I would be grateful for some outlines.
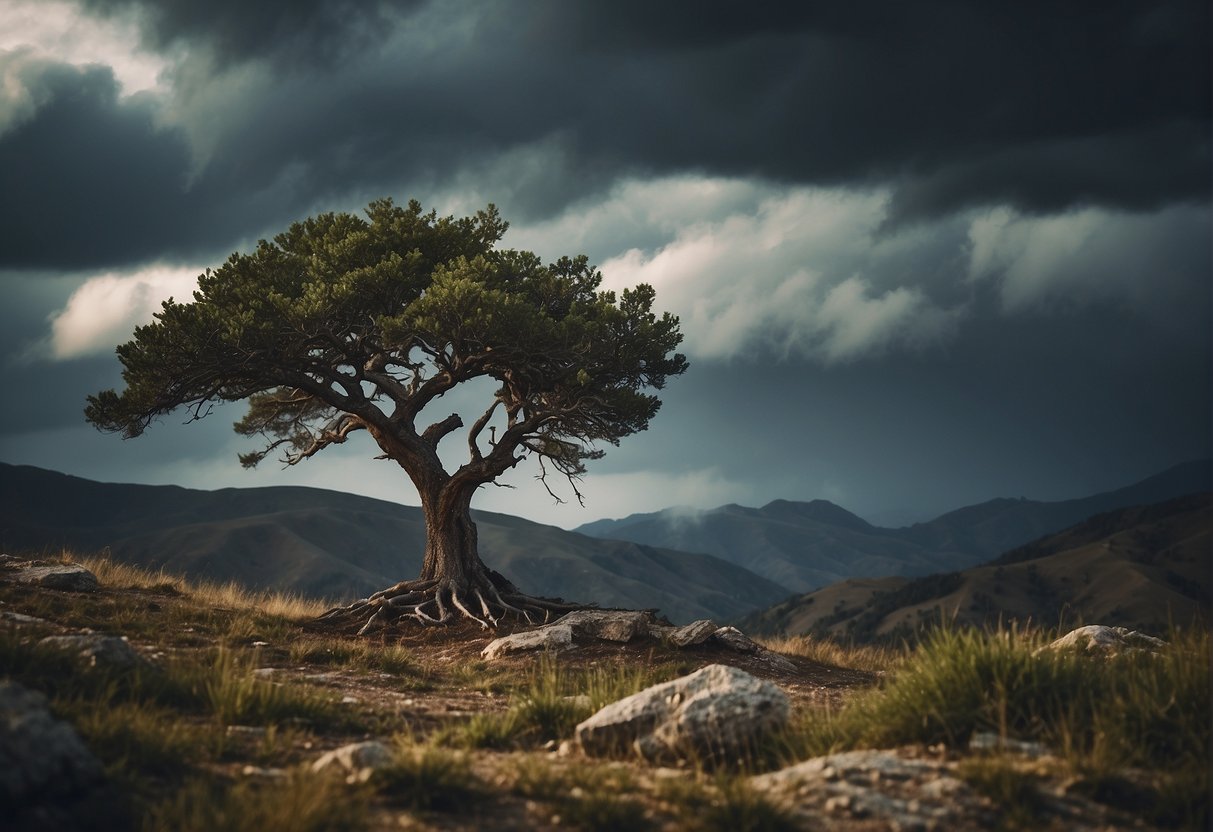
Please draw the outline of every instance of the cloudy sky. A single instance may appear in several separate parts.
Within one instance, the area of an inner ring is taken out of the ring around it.
[[[1208,2],[729,2],[324,0],[0,0],[0,345],[6,406],[0,409],[0,458],[106,481],[167,483],[206,488],[286,483],[321,485],[415,504],[410,484],[363,436],[286,472],[268,461],[254,473],[239,468],[234,406],[192,426],[172,416],[133,442],[98,433],[81,418],[85,395],[120,383],[113,350],[170,295],[185,299],[200,271],[319,210],[357,210],[383,195],[460,215],[495,202],[512,225],[504,244],[552,257],[586,252],[614,287],[651,282],[660,306],[681,316],[692,369],[671,383],[650,430],[609,451],[583,483],[588,506],[555,505],[520,468],[511,489],[487,488],[475,505],[565,526],[667,506],[761,505],[775,498],[832,500],[874,521],[897,524],[1000,495],[1058,499],[1114,488],[1210,452],[1211,408],[1210,24]],[[479,390],[443,404],[472,413]]]

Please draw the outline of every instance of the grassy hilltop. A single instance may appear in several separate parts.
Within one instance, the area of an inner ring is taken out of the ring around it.
[[[103,585],[97,593],[77,594],[0,582],[0,676],[47,695],[55,714],[72,724],[105,767],[106,784],[71,808],[74,828],[166,830],[532,829],[796,829],[802,823],[785,801],[757,787],[753,775],[833,751],[881,747],[944,763],[981,798],[958,828],[1130,828],[1136,820],[1158,828],[1205,828],[1209,818],[1210,648],[1208,632],[1175,633],[1162,653],[1103,658],[1036,650],[1052,634],[1034,631],[941,630],[914,649],[843,648],[829,641],[794,638],[767,643],[793,660],[796,670],[771,677],[793,697],[794,715],[788,728],[737,760],[657,770],[634,759],[603,761],[554,750],[595,709],[632,692],[725,658],[710,653],[618,644],[486,664],[478,653],[492,635],[462,628],[440,628],[367,641],[325,632],[311,622],[323,609],[317,602],[196,582],[95,559],[83,560]],[[86,629],[125,637],[160,670],[119,672],[82,667],[68,655],[38,644],[40,637]],[[310,772],[310,764],[326,750],[371,737],[391,740],[395,761],[362,783]],[[970,739],[989,731],[1009,742],[1003,750],[973,751]],[[862,817],[839,816],[834,828],[872,829]],[[1016,742],[1041,744],[1029,755]]]

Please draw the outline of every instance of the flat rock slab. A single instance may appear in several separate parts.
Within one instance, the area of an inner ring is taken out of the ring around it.
[[[607,706],[576,727],[576,742],[585,753],[594,756],[633,753],[653,762],[666,762],[690,759],[704,761],[735,756],[750,747],[765,734],[786,724],[791,705],[785,693],[773,684],[731,666],[714,664],[686,676],[652,687]]]
[[[487,660],[497,659],[514,652],[540,650],[561,650],[573,646],[573,628],[566,624],[551,624],[535,630],[517,633],[496,639],[488,644],[481,652],[481,657]]]
[[[36,626],[47,625],[50,623],[43,619],[7,610],[0,610],[0,624],[9,624],[15,626]]]
[[[666,635],[667,642],[676,648],[683,648],[701,643],[712,637],[720,628],[712,621],[708,619],[701,619],[675,629]]]
[[[892,751],[852,751],[815,758],[776,772],[752,777],[751,784],[758,789],[769,792],[794,811],[808,828],[827,827],[845,820],[862,819],[887,824],[877,828],[937,830],[967,827],[976,812],[984,811],[983,801],[969,786],[954,776],[946,763],[903,757]]]
[[[5,578],[14,582],[39,586],[44,588],[80,592],[93,592],[99,588],[99,583],[95,575],[85,568],[74,564],[64,564],[66,565],[32,566],[2,573]]]
[[[570,612],[553,623],[499,638],[489,643],[481,652],[482,659],[493,660],[517,652],[540,650],[560,650],[573,648],[575,643],[584,643],[596,640],[623,643],[639,640],[658,640],[680,649],[703,645],[712,645],[748,655],[763,661],[772,669],[787,672],[795,670],[795,664],[786,658],[759,645],[735,627],[720,627],[710,620],[702,619],[680,627],[671,626],[658,621],[650,611],[586,609]]]

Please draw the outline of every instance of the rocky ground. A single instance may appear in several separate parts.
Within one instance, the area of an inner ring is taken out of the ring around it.
[[[100,817],[151,828],[185,803],[182,783],[202,781],[231,796],[247,784],[262,795],[299,776],[326,777],[358,797],[343,814],[351,828],[475,830],[514,829],[722,829],[973,830],[996,828],[1089,829],[1149,828],[1132,816],[1073,793],[1045,748],[1006,746],[996,737],[974,738],[963,748],[936,746],[853,751],[797,761],[774,754],[752,755],[693,735],[695,721],[716,739],[753,725],[755,746],[877,684],[881,672],[823,664],[798,655],[777,653],[704,623],[678,647],[677,631],[651,616],[631,620],[626,640],[604,639],[576,626],[569,643],[546,649],[493,649],[505,632],[484,632],[473,624],[396,631],[360,641],[297,616],[295,621],[250,609],[208,607],[187,589],[91,581],[78,570],[10,559],[0,564],[0,631],[5,647],[0,696],[0,792],[12,808],[0,823],[19,828],[102,828]],[[223,646],[247,662],[249,687],[297,688],[326,700],[327,717],[230,719],[184,706],[172,716],[207,748],[166,775],[129,749],[124,756],[89,739],[106,735],[51,689],[44,698],[22,651],[56,649],[74,657],[82,672],[150,673]],[[641,670],[670,685],[632,709],[644,724],[602,745],[591,741],[590,719],[559,737],[522,733],[499,742],[472,740],[469,725],[504,723],[535,697],[537,667],[568,679],[618,676],[622,669]],[[1023,812],[993,795],[972,772],[992,752],[1002,767],[1025,771],[1033,785]],[[740,685],[723,692],[673,682],[712,667],[713,684]],[[340,824],[297,826],[283,818],[258,821],[259,828],[347,828]],[[395,666],[376,665],[376,649],[400,658]],[[85,741],[72,741],[74,719]],[[348,641],[353,659],[337,657]],[[660,740],[636,739],[652,730]]]

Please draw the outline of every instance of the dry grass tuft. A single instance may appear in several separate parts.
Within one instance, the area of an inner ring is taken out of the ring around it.
[[[132,565],[119,563],[103,556],[90,556],[78,558],[65,552],[64,559],[81,565],[93,572],[103,586],[159,592],[164,594],[188,596],[201,606],[242,611],[256,611],[268,616],[300,621],[315,618],[332,606],[323,600],[306,598],[296,594],[271,591],[251,591],[233,582],[223,584],[202,580],[192,580],[167,573],[162,569],[155,571]]]
[[[829,666],[866,671],[888,671],[894,669],[904,661],[908,654],[907,649],[873,645],[844,645],[832,640],[805,635],[775,637],[756,637],[756,641],[772,651],[801,657]]]

